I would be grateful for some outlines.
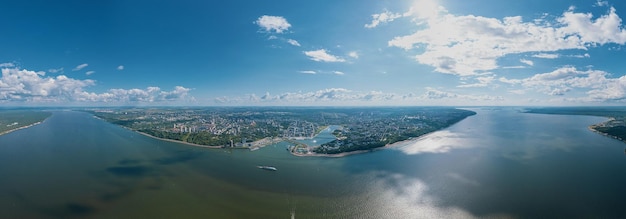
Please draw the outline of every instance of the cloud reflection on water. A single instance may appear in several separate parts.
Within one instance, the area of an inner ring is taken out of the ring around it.
[[[400,174],[381,174],[385,177],[377,177],[373,184],[371,193],[369,198],[376,198],[371,203],[376,205],[374,214],[380,218],[477,218],[477,216],[468,211],[456,206],[446,206],[442,205],[440,200],[429,194],[429,186],[424,182],[419,179]],[[484,215],[487,216],[495,216],[503,218],[511,217],[507,215],[497,214],[499,215]]]
[[[466,136],[458,133],[454,133],[447,130],[442,130],[421,137],[415,140],[405,142],[401,143],[394,147],[399,150],[406,154],[410,155],[424,153],[444,153],[448,152],[453,149],[468,148],[473,147],[466,141],[470,140]]]

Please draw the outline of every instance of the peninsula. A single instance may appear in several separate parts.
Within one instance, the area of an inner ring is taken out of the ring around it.
[[[254,150],[267,145],[284,141],[294,144],[288,149],[292,154],[300,156],[339,156],[371,150],[402,141],[411,139],[449,126],[476,113],[471,111],[446,107],[363,107],[359,108],[301,107],[207,107],[203,108],[97,108],[84,110],[104,120],[147,135],[169,141],[175,141],[196,146],[215,148],[238,148]],[[312,139],[323,130],[330,131],[335,136],[335,140],[317,145],[307,145],[301,140]]]

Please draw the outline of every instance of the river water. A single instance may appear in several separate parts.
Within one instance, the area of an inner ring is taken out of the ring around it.
[[[611,218],[626,218],[626,157],[624,153],[625,143],[588,131],[587,126],[607,120],[600,117],[527,114],[512,108],[493,108],[489,109],[471,109],[479,113],[448,128],[392,148],[340,158],[296,157],[289,154],[286,143],[271,145],[255,151],[241,150],[207,149],[153,139],[94,118],[85,112],[57,111],[42,124],[0,136],[0,213],[2,218],[472,218],[476,217],[515,218],[539,217],[548,218],[592,217]],[[328,130],[309,142],[319,144],[332,139]],[[277,166],[278,171],[258,170],[257,165]]]

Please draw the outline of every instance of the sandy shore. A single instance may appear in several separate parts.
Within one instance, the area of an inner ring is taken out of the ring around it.
[[[0,135],[8,134],[8,133],[22,129],[25,129],[42,123],[43,121],[39,122],[38,122],[28,125],[16,128],[6,131],[0,133]]]
[[[223,146],[213,146],[196,144],[182,141],[170,139],[161,138],[144,133],[139,131],[134,131],[136,132],[145,136],[146,136],[160,140],[177,143],[193,146],[197,147],[210,148],[216,149],[221,148],[223,148]],[[125,126],[124,128],[126,128]]]
[[[336,158],[343,157],[356,154],[366,153],[382,149],[383,147],[382,148],[378,148],[369,150],[361,150],[346,152],[334,154],[325,154],[315,153],[313,152],[305,154],[290,152],[292,155],[300,157],[331,157]]]
[[[440,130],[432,132],[431,132],[418,137],[396,142],[391,144],[388,144],[382,147],[365,150],[361,150],[346,152],[335,154],[323,154],[311,152],[306,154],[290,152],[292,155],[302,157],[332,157],[334,158],[343,157],[356,154],[368,153],[391,148],[403,145],[409,143],[419,141],[428,136],[434,133],[439,131]]]
[[[393,147],[399,144],[417,140],[417,137],[416,139],[412,139],[393,143],[394,144],[388,144],[382,147],[375,148],[366,150],[359,150],[334,154],[325,154],[317,153],[313,152],[304,154],[300,153],[290,152],[292,155],[302,157],[331,157],[335,158],[358,154],[373,152],[380,150],[382,150]]]

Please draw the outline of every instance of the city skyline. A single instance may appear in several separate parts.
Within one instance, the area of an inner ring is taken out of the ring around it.
[[[38,1],[3,2],[0,8],[0,22],[4,31],[0,38],[0,103],[6,106],[130,106],[166,105],[215,106],[402,106],[437,105],[623,105],[626,98],[626,77],[621,60],[625,57],[626,31],[622,22],[626,8],[626,4],[618,1],[536,1],[512,2],[485,0],[472,2],[424,0],[404,1],[286,1],[260,2],[238,1],[221,2],[173,1],[113,1],[99,2],[65,1],[58,2]]]

